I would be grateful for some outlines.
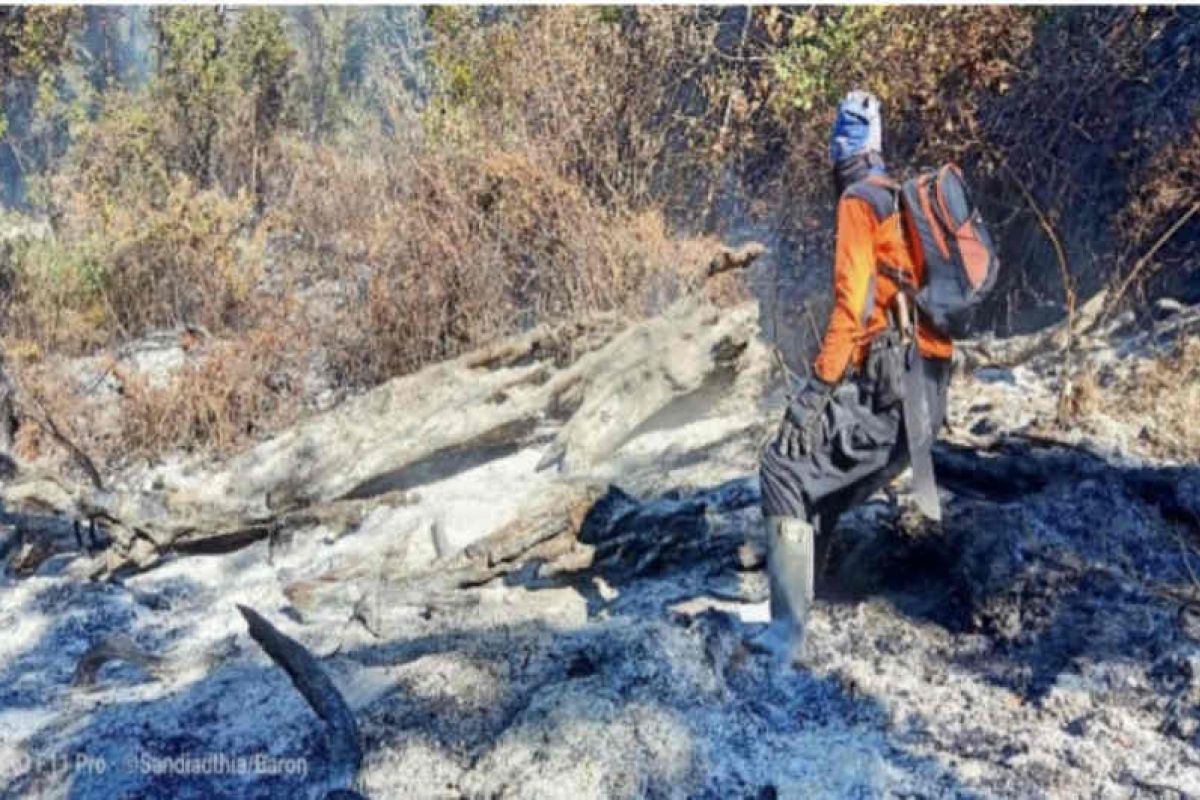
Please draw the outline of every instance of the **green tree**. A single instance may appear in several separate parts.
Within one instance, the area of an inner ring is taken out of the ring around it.
[[[152,20],[158,36],[159,68],[155,91],[178,126],[177,154],[178,166],[204,186],[210,186],[214,179],[213,151],[226,101],[227,60],[222,58],[226,35],[225,11],[219,9],[196,7],[170,7],[157,9]]]
[[[232,79],[225,92],[231,101],[230,107],[250,107],[249,131],[245,130],[240,119],[224,119],[225,124],[236,125],[236,137],[249,142],[249,185],[255,196],[261,198],[264,190],[264,157],[273,140],[283,115],[289,75],[295,52],[286,34],[283,15],[277,9],[253,8],[240,12],[224,57],[227,62],[225,73]],[[235,190],[241,188],[243,182],[234,177]]]

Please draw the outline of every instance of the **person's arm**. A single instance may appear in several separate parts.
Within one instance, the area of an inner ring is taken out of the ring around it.
[[[874,236],[877,223],[873,212],[867,202],[858,198],[843,198],[838,204],[833,284],[834,288],[834,302],[820,350],[814,363],[815,375],[827,384],[837,384],[844,376],[856,343],[863,333],[874,289],[872,280],[875,270]]]

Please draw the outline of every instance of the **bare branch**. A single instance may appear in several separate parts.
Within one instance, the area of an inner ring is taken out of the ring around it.
[[[1116,308],[1142,271],[1158,252],[1174,235],[1185,224],[1200,210],[1200,200],[1196,200],[1187,210],[1151,247],[1136,263],[1127,275],[1118,288],[1111,296],[1108,305],[1110,311]]]

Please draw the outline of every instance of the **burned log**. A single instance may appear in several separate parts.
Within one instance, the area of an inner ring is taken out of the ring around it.
[[[972,342],[965,342],[957,347],[966,368],[971,369],[982,367],[1011,367],[1047,353],[1069,349],[1077,337],[1093,335],[1099,332],[1107,294],[1100,292],[1083,304],[1073,316],[1069,315],[1061,321],[1037,332],[998,339],[988,337]]]
[[[341,606],[377,637],[394,630],[397,611],[405,618],[412,608],[435,608],[478,604],[482,597],[472,590],[498,580],[538,589],[585,584],[598,577],[619,582],[670,569],[704,563],[739,569],[743,559],[744,536],[736,526],[713,527],[711,519],[758,503],[759,495],[754,481],[743,478],[704,492],[639,499],[614,486],[562,485],[519,518],[455,554],[417,570],[406,571],[402,562],[373,571],[368,561],[287,586],[285,593],[302,613]]]
[[[477,604],[478,597],[467,591],[512,574],[530,565],[559,564],[580,550],[579,531],[586,516],[601,493],[597,487],[589,485],[563,485],[551,491],[520,517],[465,548],[414,570],[402,563],[373,572],[368,563],[341,569],[338,573],[295,583],[285,588],[285,592],[302,611],[311,611],[317,607],[346,601],[346,581],[359,583],[351,615],[377,636],[391,629],[395,612],[414,607],[426,608]],[[581,563],[590,564],[590,557],[584,557]]]
[[[551,382],[551,393],[556,405],[571,412],[539,465],[539,469],[558,464],[566,472],[579,472],[613,454],[641,425],[678,398],[699,390],[709,379],[723,374],[734,375],[744,371],[756,356],[764,363],[769,358],[756,338],[753,307],[745,306],[723,314],[714,309],[696,308],[685,305],[625,331],[604,348],[586,356]]]
[[[237,605],[246,622],[251,636],[277,665],[283,669],[310,707],[325,724],[329,761],[319,789],[324,790],[326,797],[362,797],[351,790],[361,764],[363,755],[355,719],[344,698],[307,649],[298,642],[282,633],[263,617],[248,606]]]
[[[754,310],[748,306],[726,314],[688,300],[658,319],[648,320],[609,338],[601,348],[590,342],[588,351],[562,370],[554,357],[562,348],[543,351],[523,339],[515,350],[493,347],[394,380],[231,460],[226,469],[200,483],[175,490],[176,503],[237,512],[302,507],[348,497],[363,497],[410,484],[411,472],[435,459],[445,461],[489,447],[523,445],[546,416],[569,419],[555,443],[570,466],[589,464],[611,452],[644,420],[679,395],[697,388],[712,371],[730,367],[754,336]],[[621,413],[611,413],[615,402]]]
[[[615,333],[605,319],[579,330],[542,331],[399,378],[235,457],[217,472],[194,478],[162,477],[162,491],[117,490],[29,472],[0,488],[0,500],[42,503],[67,518],[102,521],[111,544],[96,574],[148,568],[170,551],[226,551],[257,541],[312,517],[337,517],[349,502],[370,501],[527,445],[545,418],[566,419],[550,448],[551,459],[570,471],[582,471],[610,456],[648,420],[677,399],[700,389],[716,376],[737,376],[769,360],[755,340],[755,310],[749,305],[723,312],[689,297],[663,315]],[[561,339],[575,333],[585,337],[582,356]],[[766,381],[767,369],[752,370],[752,381]],[[562,367],[564,352],[573,360]]]

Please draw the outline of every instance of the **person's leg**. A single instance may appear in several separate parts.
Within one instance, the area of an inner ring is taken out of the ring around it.
[[[786,459],[771,445],[762,454],[760,469],[767,551],[767,569],[770,598],[771,624],[759,643],[771,649],[782,661],[793,662],[802,655],[808,620],[814,599],[817,564],[823,564],[839,517],[895,478],[909,463],[899,408],[874,409],[872,387],[840,386],[830,404],[824,438],[812,451],[798,460]],[[950,362],[925,362],[933,421],[939,428],[944,414]]]
[[[835,537],[835,532],[839,518],[851,507],[843,498],[844,493],[826,499],[815,509],[811,519],[815,537],[814,549],[815,557],[815,570],[814,581],[820,580],[828,568]]]
[[[770,594],[771,623],[761,643],[773,651],[781,661],[791,663],[799,659],[802,655],[808,620],[814,597],[814,530],[811,524],[797,517],[772,516],[766,519],[767,550],[767,571]]]
[[[814,600],[817,540],[821,530],[830,531],[845,505],[835,499],[885,466],[896,441],[899,413],[878,415],[869,408],[869,394],[850,384],[844,384],[835,392],[826,411],[827,416],[820,441],[798,459],[785,458],[775,446],[768,446],[761,457],[760,470],[767,552],[767,572],[770,594],[771,624],[759,642],[785,662],[794,662],[802,655],[808,619]]]
[[[770,652],[781,664],[792,663],[801,654],[813,597],[813,560],[814,532],[805,506],[804,486],[810,480],[811,462],[786,460],[774,446],[768,446],[760,461],[760,483],[762,487],[768,585],[770,594],[770,625],[754,644]]]

